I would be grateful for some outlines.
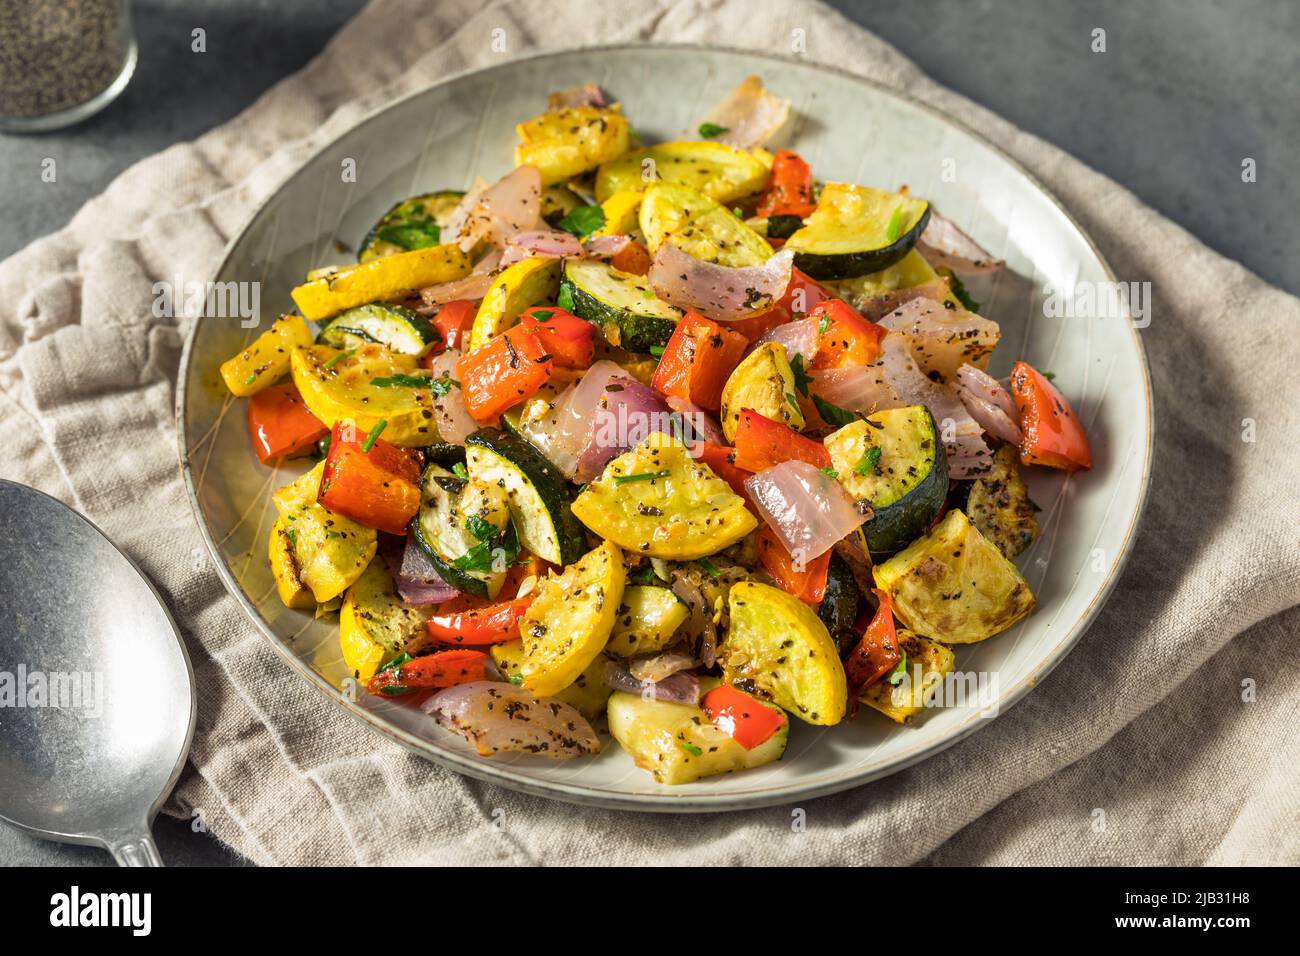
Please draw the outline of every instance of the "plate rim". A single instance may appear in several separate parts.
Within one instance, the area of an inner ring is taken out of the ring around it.
[[[476,755],[458,753],[398,727],[339,692],[285,644],[249,600],[222,557],[201,506],[191,466],[185,417],[196,339],[202,316],[196,317],[187,331],[178,369],[175,415],[177,452],[191,510],[211,560],[226,589],[278,655],[318,693],[365,726],[423,758],[470,777],[528,794],[573,804],[647,813],[727,812],[778,806],[854,789],[911,767],[957,744],[989,720],[1002,716],[1043,680],[1078,644],[1110,597],[1128,563],[1149,499],[1155,424],[1150,368],[1144,345],[1125,306],[1123,323],[1132,338],[1142,375],[1146,430],[1137,500],[1116,561],[1086,609],[1074,621],[1065,634],[1032,669],[988,707],[974,712],[947,736],[902,755],[885,766],[825,782],[775,786],[743,794],[675,794],[667,787],[664,793],[622,793],[559,781],[542,781]],[[958,118],[914,96],[838,66],[814,62],[796,56],[723,44],[673,43],[621,43],[528,52],[498,64],[463,69],[373,108],[304,158],[248,214],[233,235],[208,279],[215,282],[257,219],[296,177],[345,138],[385,113],[435,89],[472,76],[517,68],[520,64],[574,56],[650,51],[721,53],[826,72],[923,111],[981,144],[1030,183],[1080,236],[1110,282],[1116,282],[1115,273],[1089,233],[1045,184],[1006,151]]]

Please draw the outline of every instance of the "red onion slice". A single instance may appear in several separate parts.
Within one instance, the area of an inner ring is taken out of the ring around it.
[[[806,562],[819,557],[867,520],[871,509],[861,510],[837,481],[810,464],[802,461],[788,461],[764,470],[746,479],[745,486],[759,511],[790,553]]]
[[[424,288],[419,292],[426,307],[438,306],[459,299],[478,300],[485,296],[492,283],[501,264],[502,252],[498,249],[492,249],[480,260],[469,275],[460,279]],[[421,311],[429,312],[434,310],[422,307]]]
[[[825,369],[817,372],[810,386],[810,393],[829,403],[844,409],[868,415],[881,410],[903,407],[907,404],[887,380],[881,362],[872,365]]]
[[[793,252],[785,250],[776,253],[760,266],[733,268],[699,260],[666,241],[657,250],[648,275],[649,284],[662,299],[681,308],[693,308],[710,318],[720,321],[734,321],[755,316],[770,310],[785,292],[791,277]]]
[[[528,257],[549,258],[580,257],[583,253],[583,245],[576,235],[559,230],[546,229],[524,231],[511,236],[506,243],[502,265],[507,266]]]
[[[467,738],[484,757],[503,752],[522,752],[559,759],[565,759],[598,753],[601,748],[599,737],[585,718],[572,706],[551,698],[540,698],[521,687],[502,682],[476,681],[447,688],[437,693],[421,706],[441,724]]]
[[[463,444],[466,437],[480,427],[468,409],[460,386],[453,384],[443,395],[433,395],[433,414],[442,441],[458,444]],[[455,349],[449,349],[434,357],[431,363],[432,379],[445,378],[456,382],[456,364],[462,353]]]
[[[1021,437],[1018,418],[1012,398],[999,382],[985,372],[970,365],[963,365],[957,372],[955,390],[972,417],[991,435],[1013,444],[1019,444]]]
[[[668,702],[694,705],[698,704],[700,693],[700,685],[698,676],[689,672],[680,672],[657,682],[639,680],[631,675],[627,668],[615,661],[608,661],[604,675],[605,684],[615,690],[644,696],[649,699],[662,700]]]
[[[548,98],[548,110],[553,111],[569,108],[586,106],[603,107],[608,105],[608,100],[603,90],[597,84],[586,84],[579,87],[570,88],[550,94]]]
[[[777,342],[785,347],[787,354],[791,359],[797,354],[803,356],[805,362],[811,362],[816,354],[818,342],[818,319],[800,319],[779,325],[765,333],[755,342],[755,347],[768,342]]]
[[[921,404],[927,407],[934,418],[948,456],[950,477],[961,479],[975,476],[986,471],[991,462],[991,452],[983,438],[983,428],[970,414],[954,390],[927,377],[916,364],[905,338],[897,333],[888,333],[882,342],[882,367],[885,378],[906,404]]]
[[[457,596],[460,592],[442,579],[425,552],[413,536],[408,534],[398,570],[394,576],[399,595],[405,603],[415,606],[438,604]]]
[[[788,120],[791,112],[791,100],[774,94],[765,88],[759,78],[751,75],[716,104],[691,132],[693,138],[699,138],[698,125],[711,124],[726,130],[711,140],[741,149],[748,149],[762,146],[781,129]]]
[[[906,337],[924,372],[938,374],[943,381],[951,381],[962,364],[985,364],[1000,340],[1000,328],[997,323],[965,310],[947,307],[933,300],[918,298],[902,304],[878,322],[881,327]]]
[[[695,668],[699,663],[693,655],[677,651],[666,651],[646,657],[636,658],[628,662],[627,668],[632,677],[638,680],[653,683],[661,682],[677,673]]]
[[[926,260],[935,268],[944,266],[959,274],[967,274],[1002,270],[1006,261],[995,258],[950,220],[943,216],[932,207],[927,226],[919,240],[918,249]]]
[[[682,417],[682,438],[684,443],[691,446],[701,441],[724,445],[728,443],[720,426],[714,417],[706,410],[688,400],[675,396],[669,396],[666,400],[668,406]]]
[[[671,434],[673,430],[669,409],[661,394],[624,374],[608,379],[593,414],[588,419],[590,437],[578,460],[573,479],[579,483],[586,483],[599,476],[609,461],[639,444],[650,434],[660,432]]]
[[[628,234],[619,233],[614,235],[596,236],[589,239],[582,245],[583,254],[588,258],[599,259],[609,259],[621,252],[633,241]]]
[[[519,233],[536,228],[540,221],[541,176],[538,169],[530,165],[523,165],[516,168],[493,185],[474,194],[473,202],[462,212],[459,206],[448,225],[449,233],[464,251],[468,252],[481,240],[503,247],[509,238]],[[457,225],[456,232],[450,232],[453,222]]]

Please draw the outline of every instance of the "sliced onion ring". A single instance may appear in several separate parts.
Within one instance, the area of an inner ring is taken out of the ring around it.
[[[760,266],[733,268],[699,260],[666,241],[657,250],[648,275],[649,284],[662,299],[681,308],[692,308],[717,321],[734,321],[755,316],[770,310],[785,292],[791,277],[793,252],[785,250],[776,253]]]
[[[745,486],[758,510],[789,552],[807,562],[819,557],[866,521],[871,513],[869,508],[853,501],[838,481],[807,462],[792,460],[764,470],[746,479]]]

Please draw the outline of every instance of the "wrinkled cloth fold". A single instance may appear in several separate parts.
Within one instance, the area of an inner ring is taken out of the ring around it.
[[[191,762],[166,811],[201,819],[222,841],[262,864],[638,864],[1122,863],[1127,864],[1300,863],[1300,666],[1294,654],[1300,596],[1300,386],[1294,371],[1300,302],[1215,253],[1102,175],[930,80],[892,47],[820,4],[787,0],[618,0],[553,3],[375,0],[338,34],[317,59],[223,126],[130,167],[62,229],[0,264],[0,418],[8,444],[0,475],[36,486],[80,509],[135,558],[165,593],[186,635],[198,681],[200,709]],[[224,591],[201,542],[179,474],[173,413],[179,356],[188,320],[154,316],[152,283],[178,275],[208,276],[245,220],[303,160],[379,105],[455,73],[532,51],[631,41],[712,43],[788,54],[794,30],[800,30],[807,58],[860,74],[931,104],[992,139],[1047,185],[1092,236],[1121,280],[1153,283],[1152,323],[1141,333],[1151,365],[1157,427],[1150,503],[1125,574],[1096,622],[1068,658],[1021,703],[955,747],[880,782],[801,805],[807,825],[792,826],[794,807],[673,818],[572,807],[458,776],[388,743],[300,684]],[[506,52],[489,41],[501,29]]]

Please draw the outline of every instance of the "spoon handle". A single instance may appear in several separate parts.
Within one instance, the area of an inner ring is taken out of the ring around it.
[[[164,865],[156,845],[149,830],[145,830],[125,835],[108,844],[108,848],[119,866],[128,867],[160,867]]]

